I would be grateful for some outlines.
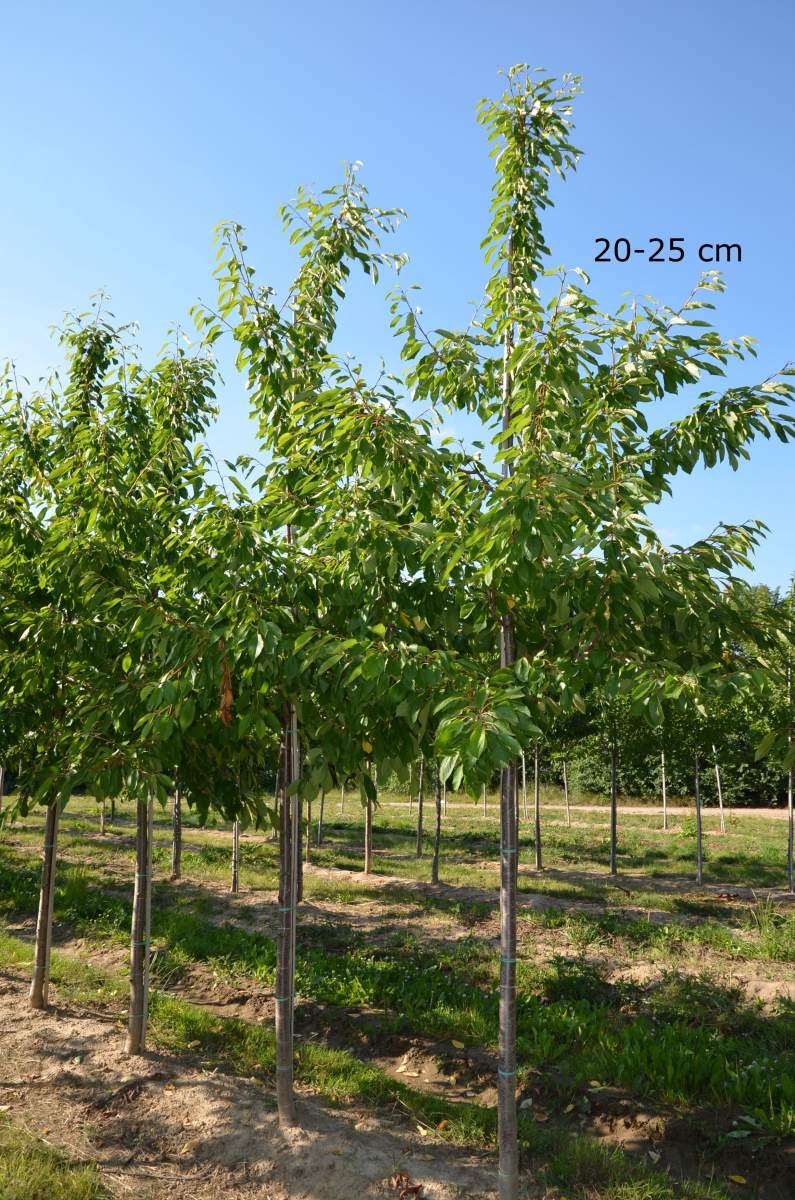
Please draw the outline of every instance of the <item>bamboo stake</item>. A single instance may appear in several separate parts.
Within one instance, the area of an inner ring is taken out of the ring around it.
[[[423,855],[423,818],[424,796],[424,759],[420,759],[417,807],[416,857],[419,860]]]
[[[312,822],[312,802],[308,799],[307,804],[306,839],[305,842],[305,863],[311,863],[311,844]]]
[[[542,857],[541,826],[540,797],[540,776],[539,753],[537,745],[534,751],[534,830],[535,852],[535,866],[538,871],[543,870]]]
[[[345,796],[345,783],[343,780],[341,784],[340,797],[340,808],[339,810],[341,814],[344,812]]]
[[[280,815],[281,819],[279,893],[279,915],[277,953],[276,1006],[276,1081],[278,1116],[281,1127],[296,1125],[293,1057],[296,918],[301,837],[300,810],[297,794],[290,794],[291,786],[298,781],[300,769],[297,715],[294,705],[286,705],[283,720],[284,765]]]
[[[365,812],[364,864],[364,874],[370,874],[372,865],[372,800],[368,793],[366,797]]]
[[[105,836],[106,826],[106,801],[103,797],[100,810],[100,826],[99,831],[101,836]]]
[[[723,795],[720,769],[717,757],[717,752],[714,742],[712,748],[713,753],[717,792],[719,804],[720,822],[720,832],[725,835],[726,829],[725,824]]]
[[[445,781],[442,785],[442,800],[443,812],[444,816],[447,816],[447,786]]]
[[[29,995],[29,1004],[31,1008],[39,1010],[48,1008],[48,997],[54,897],[58,831],[60,812],[58,804],[50,804],[47,809],[45,824],[39,904],[34,955],[34,970]]]
[[[322,845],[324,815],[325,795],[325,788],[322,788],[320,795],[320,805],[317,829],[317,839],[316,843],[318,848]]]
[[[697,848],[697,867],[696,880],[697,884],[701,885],[703,881],[703,857],[702,834],[702,820],[699,771],[699,759],[696,753],[694,767],[695,798],[696,820]]]
[[[611,784],[610,837],[610,875],[617,876],[617,748],[614,739],[611,746]]]
[[[521,766],[522,794],[524,818],[526,822],[529,818],[526,779],[526,764],[524,750],[521,753]]]
[[[237,895],[239,891],[240,849],[240,821],[236,817],[233,823],[232,840],[232,866],[230,892]]]
[[[176,781],[172,805],[172,850],[171,881],[178,881],[181,877],[182,824],[181,799],[180,785]]]
[[[439,884],[439,858],[441,831],[442,807],[442,785],[439,776],[438,763],[435,775],[435,828],[433,854],[431,870],[431,884]]]
[[[566,819],[567,827],[571,827],[571,819],[567,771],[567,765],[564,759],[563,766],[563,776],[564,798],[566,813]]]
[[[662,795],[663,831],[667,831],[668,827],[667,796],[666,771],[665,753],[664,748],[661,752],[661,779]]]
[[[136,809],[137,820],[136,837],[136,865],[131,934],[130,1005],[125,1052],[130,1055],[141,1054],[145,1049],[150,973],[151,892],[153,851],[152,842],[153,808],[153,796],[149,801],[138,799]]]

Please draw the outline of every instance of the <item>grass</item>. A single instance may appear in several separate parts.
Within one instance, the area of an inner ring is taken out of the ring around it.
[[[307,1042],[296,1049],[296,1077],[302,1087],[330,1104],[398,1110],[431,1135],[456,1145],[493,1150],[496,1144],[496,1112],[491,1108],[446,1100],[414,1089],[346,1052]],[[520,1147],[538,1166],[539,1179],[569,1189],[574,1197],[595,1200],[725,1200],[726,1192],[717,1185],[693,1180],[675,1181],[665,1172],[652,1169],[565,1126],[542,1126],[530,1117],[519,1114]],[[220,1017],[186,1001],[155,991],[151,999],[150,1041],[179,1054],[200,1056],[205,1067],[221,1066],[230,1072],[272,1080],[275,1066],[275,1042],[272,1030],[234,1018]],[[88,968],[59,954],[53,954],[52,979],[64,1001],[112,1004],[124,988],[122,977]],[[55,1183],[37,1191],[11,1193],[15,1200],[73,1200],[99,1200],[103,1195],[92,1167],[70,1168],[53,1155],[51,1170],[74,1171],[75,1186],[93,1190],[58,1190]],[[28,946],[0,929],[0,966],[17,965],[27,960]]]
[[[737,990],[725,992],[715,980],[698,985],[669,973],[665,990],[655,989],[648,995],[635,985],[615,986],[583,958],[558,957],[544,969],[524,958],[519,964],[517,1030],[520,1077],[529,1080],[532,1072],[544,1072],[544,1099],[561,1110],[587,1090],[591,1082],[624,1088],[641,1098],[693,1109],[708,1103],[725,1111],[726,1125],[736,1109],[749,1113],[777,1135],[795,1132],[795,1018],[788,1014],[767,1015],[746,1004]],[[426,949],[400,934],[378,947],[346,928],[321,925],[304,930],[295,969],[298,996],[330,1007],[377,1009],[382,1032],[412,1033],[496,1049],[498,1024],[497,955],[476,938],[465,938],[449,948]],[[272,938],[228,924],[218,925],[189,907],[154,904],[155,973],[162,982],[170,982],[192,962],[202,962],[231,981],[253,979],[271,988],[275,973],[275,947]],[[125,939],[131,908],[126,899],[105,896],[85,868],[62,872],[56,891],[55,913],[76,923],[82,933]],[[23,898],[32,884],[30,869],[9,867],[7,850],[1,878],[8,895]]]
[[[74,1163],[11,1120],[0,1115],[0,1196],[5,1200],[102,1200],[109,1195],[101,1184],[95,1165],[90,1163]]]
[[[545,872],[531,871],[530,825],[523,822],[520,891],[525,898],[543,897],[551,907],[520,909],[518,1040],[522,1093],[551,1118],[546,1123],[521,1114],[522,1149],[538,1179],[573,1200],[716,1200],[726,1194],[717,1183],[679,1180],[579,1131],[599,1111],[606,1087],[655,1112],[672,1107],[689,1122],[693,1143],[719,1155],[722,1144],[740,1155],[795,1132],[795,1005],[763,1010],[728,978],[738,961],[756,961],[760,973],[795,960],[795,910],[775,900],[697,889],[682,882],[693,875],[694,844],[687,817],[675,816],[668,834],[654,827],[658,814],[621,814],[619,880],[608,878],[606,813],[575,810],[575,827],[565,828],[561,810],[546,809],[544,819]],[[330,1028],[355,1028],[339,1018],[341,1010],[365,1017],[376,1047],[392,1035],[435,1039],[441,1056],[455,1062],[455,1042],[494,1054],[497,1037],[495,921],[497,836],[496,806],[484,821],[478,807],[451,804],[443,828],[442,889],[426,890],[430,861],[414,857],[414,817],[405,805],[387,803],[377,811],[375,873],[400,882],[334,875],[335,866],[360,872],[363,823],[358,804],[340,816],[335,797],[327,798],[326,845],[312,857],[331,874],[305,874],[305,899],[334,907],[327,919],[301,920],[297,969],[299,1000],[323,1008]],[[233,985],[274,985],[275,952],[271,936],[243,925],[251,911],[240,905],[233,924],[202,882],[225,882],[229,876],[229,840],[225,830],[198,830],[186,813],[183,865],[190,889],[159,882],[155,890],[152,1035],[161,1045],[272,1082],[273,1034],[262,1025],[222,1018],[167,992],[196,966]],[[429,1095],[378,1069],[353,1034],[340,1050],[311,1039],[297,1049],[300,1084],[328,1103],[396,1110],[455,1144],[491,1149],[496,1135],[492,1109]],[[81,797],[62,819],[60,850],[81,863],[59,868],[55,914],[93,943],[128,940],[133,849],[130,814],[123,811],[107,839],[97,838],[96,805]],[[783,882],[784,823],[732,813],[726,837],[716,835],[717,813],[707,812],[706,873],[711,881],[762,888]],[[37,904],[39,827],[13,828],[14,847],[0,846],[0,911],[32,914]],[[60,956],[52,978],[63,994],[122,1009],[126,990],[122,979]],[[268,914],[277,880],[276,846],[262,838],[243,842],[242,888],[262,895]],[[163,813],[154,859],[161,877],[170,858]],[[650,981],[638,984],[615,967],[653,963]],[[350,920],[359,905],[379,931],[374,937]],[[31,954],[0,939],[0,955]]]

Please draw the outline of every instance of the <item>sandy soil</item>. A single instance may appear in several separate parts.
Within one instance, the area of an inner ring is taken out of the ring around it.
[[[496,1170],[492,1164],[420,1133],[401,1116],[377,1119],[363,1111],[327,1109],[307,1094],[297,1104],[302,1128],[290,1131],[278,1128],[271,1091],[259,1082],[204,1069],[200,1062],[156,1052],[135,1058],[124,1057],[121,1032],[112,1018],[57,1006],[43,1014],[31,1012],[25,1002],[27,980],[22,971],[0,973],[0,1104],[9,1105],[11,1117],[78,1157],[95,1158],[113,1195],[184,1200],[356,1200],[399,1195],[400,1189],[389,1182],[395,1171],[406,1171],[412,1182],[423,1184],[422,1200],[493,1200]]]

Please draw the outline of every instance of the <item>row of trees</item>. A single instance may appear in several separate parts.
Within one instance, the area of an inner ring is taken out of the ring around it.
[[[516,926],[517,808],[521,751],[586,711],[593,695],[657,729],[669,712],[704,714],[736,695],[763,694],[785,675],[793,639],[787,623],[746,603],[747,589],[733,577],[764,532],[758,523],[722,528],[691,546],[665,547],[647,515],[681,472],[727,460],[736,468],[757,436],[793,436],[788,374],[701,395],[687,417],[650,429],[650,405],[706,376],[718,377],[753,350],[749,339],[725,340],[704,320],[721,280],[709,273],[678,309],[632,302],[610,316],[599,311],[582,272],[548,271],[542,224],[552,177],[572,171],[579,156],[570,139],[575,79],[557,82],[515,67],[501,97],[480,107],[497,169],[485,249],[490,273],[482,305],[465,329],[426,331],[410,288],[391,293],[392,324],[405,368],[370,381],[359,364],[334,352],[338,310],[354,266],[375,279],[404,260],[380,247],[402,214],[372,206],[355,170],[319,197],[302,192],[282,214],[299,257],[298,275],[284,297],[258,284],[238,225],[218,229],[218,304],[194,311],[201,344],[187,349],[177,335],[151,368],[141,363],[129,330],[118,328],[100,302],[62,329],[66,370],[33,388],[6,371],[0,413],[0,697],[0,759],[22,764],[18,805],[45,804],[47,827],[32,1003],[45,1004],[58,815],[76,786],[110,801],[122,793],[137,805],[137,859],[131,942],[130,1053],[144,1049],[147,1009],[153,806],[178,793],[203,819],[211,810],[241,827],[270,824],[279,832],[280,868],[276,1012],[278,1105],[282,1122],[295,1122],[292,1020],[303,805],[341,781],[357,787],[368,812],[376,799],[374,775],[405,777],[413,761],[439,762],[436,803],[444,783],[477,795],[496,770],[501,773],[499,1176],[502,1200],[517,1197]],[[258,430],[262,460],[244,456],[218,470],[204,439],[215,411],[217,372],[211,349],[224,338],[234,345]],[[472,446],[433,439],[432,423],[452,411],[480,421],[484,437]],[[789,713],[771,729],[767,749],[787,765]],[[279,764],[277,804],[258,786],[262,766]],[[427,414],[401,406],[409,395]]]

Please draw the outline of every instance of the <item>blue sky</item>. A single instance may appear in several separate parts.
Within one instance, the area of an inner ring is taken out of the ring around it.
[[[726,267],[729,292],[720,302],[718,324],[724,334],[753,334],[760,353],[733,381],[766,375],[795,357],[793,100],[791,66],[795,8],[779,1],[636,5],[572,0],[567,5],[460,1],[278,5],[267,2],[111,5],[78,1],[3,7],[4,52],[0,86],[4,180],[0,193],[0,356],[14,356],[22,373],[35,377],[58,359],[48,331],[66,309],[82,309],[95,289],[108,289],[116,316],[140,322],[140,344],[152,354],[197,297],[212,298],[212,227],[231,217],[246,224],[260,278],[283,285],[293,266],[275,211],[300,182],[321,187],[339,178],[342,160],[361,160],[373,201],[409,210],[395,246],[411,254],[404,280],[422,283],[426,321],[447,327],[464,322],[485,278],[479,245],[486,224],[491,167],[473,112],[478,99],[499,89],[496,71],[518,60],[583,75],[575,141],[586,151],[578,173],[559,190],[547,227],[554,262],[586,269],[601,305],[614,308],[628,290],[675,303],[687,294],[699,271],[696,249],[704,241],[741,242],[744,262]],[[740,474],[721,469],[684,478],[657,518],[667,540],[690,541],[725,521],[760,517],[772,530],[756,561],[759,581],[783,585],[795,568],[792,448],[764,442]],[[382,297],[358,282],[341,327],[339,343],[373,365],[393,352]],[[596,236],[625,237],[638,246],[655,237],[684,236],[687,256],[680,264],[651,264],[639,255],[624,265],[593,263]],[[228,370],[214,449],[227,458],[253,446],[241,384]]]

